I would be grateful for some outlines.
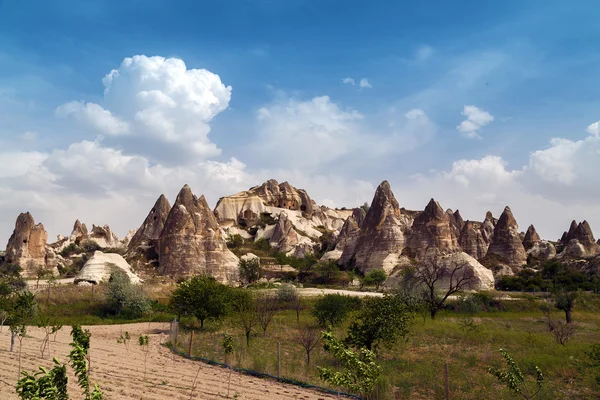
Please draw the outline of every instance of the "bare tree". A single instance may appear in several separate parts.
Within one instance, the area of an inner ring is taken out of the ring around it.
[[[544,314],[547,320],[547,327],[549,332],[553,335],[556,342],[558,344],[565,346],[575,334],[578,328],[577,323],[567,322],[565,323],[559,320],[552,320],[550,313],[551,306],[547,306],[542,308]]]
[[[276,299],[272,296],[266,293],[263,293],[257,297],[256,302],[256,313],[259,325],[261,326],[264,335],[266,336],[266,332],[268,327],[269,326],[278,310],[278,305]]]
[[[310,365],[310,361],[311,353],[318,344],[320,340],[320,331],[317,327],[310,325],[300,325],[295,336],[294,335],[294,340],[303,347],[306,354],[306,366]]]
[[[425,260],[415,265],[414,268],[405,275],[405,279],[412,280],[423,290],[423,296],[429,310],[431,318],[434,320],[436,315],[448,298],[448,297],[469,287],[473,280],[473,276],[472,272],[468,270],[468,263],[464,262],[459,262],[453,264],[443,259],[443,257],[432,256],[424,258]]]

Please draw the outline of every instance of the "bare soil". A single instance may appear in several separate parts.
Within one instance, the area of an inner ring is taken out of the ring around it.
[[[90,353],[91,359],[91,381],[99,384],[107,400],[137,399],[154,400],[222,399],[227,398],[253,399],[334,399],[336,396],[281,383],[266,379],[261,379],[233,372],[226,369],[188,360],[175,355],[166,347],[161,345],[167,341],[169,324],[161,323],[142,323],[138,324],[92,326],[87,328],[92,332]],[[51,368],[53,356],[66,363],[70,346],[70,327],[65,327],[57,334],[56,341],[50,340],[50,356],[41,357],[40,348],[44,334],[41,328],[29,328],[27,337],[23,340],[22,355],[22,369],[33,372],[41,365]],[[0,334],[0,400],[17,400],[14,387],[18,377],[18,339],[15,345],[15,352],[10,353],[10,335],[6,326]],[[138,344],[139,334],[149,334],[150,350],[147,357],[147,374],[144,380],[144,352]],[[69,366],[69,390],[73,399],[80,398],[80,390]],[[117,338],[127,330],[132,338],[127,349],[123,344],[117,344]],[[195,380],[195,388],[192,392]]]

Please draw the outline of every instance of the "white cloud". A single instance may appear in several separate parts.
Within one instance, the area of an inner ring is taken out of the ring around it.
[[[73,101],[59,106],[56,111],[56,114],[61,117],[69,117],[74,119],[93,129],[98,133],[112,135],[128,134],[129,130],[129,124],[114,116],[110,111],[106,110],[99,105],[94,103],[85,103],[81,101]]]
[[[352,78],[347,77],[342,80],[342,83],[347,84],[349,84],[353,86],[355,85],[355,80]]]
[[[170,164],[218,156],[222,152],[208,137],[210,130],[209,124],[215,116],[227,109],[231,96],[232,87],[223,85],[218,75],[204,69],[188,69],[182,60],[173,58],[138,56],[125,58],[119,67],[113,70],[104,77],[104,107],[94,103],[74,102],[66,103],[57,109],[57,115],[68,116],[85,123],[84,127],[93,127],[96,132],[113,136],[127,134],[132,138],[118,143],[126,150],[139,153]],[[107,137],[108,142],[115,140]],[[140,147],[140,140],[145,142]]]
[[[362,78],[359,83],[359,86],[362,88],[372,88],[372,86],[369,82],[367,78]]]
[[[355,165],[356,157],[360,157],[363,161],[374,160],[386,155],[408,152],[423,144],[432,137],[436,129],[423,110],[415,109],[399,114],[395,109],[384,115],[388,125],[384,128],[373,124],[366,124],[364,115],[353,109],[345,109],[335,103],[326,95],[306,101],[294,99],[283,99],[260,109],[257,116],[258,121],[259,137],[255,152],[261,155],[261,164],[274,166],[287,165],[291,168],[302,168],[307,171],[317,171],[327,165],[335,164],[339,168],[343,160]]]
[[[467,138],[481,138],[478,133],[479,130],[493,121],[494,117],[489,113],[475,106],[469,105],[465,105],[462,114],[468,118],[459,124],[456,129],[460,132]]]
[[[600,136],[600,120],[589,125],[586,130],[590,135],[599,136]]]

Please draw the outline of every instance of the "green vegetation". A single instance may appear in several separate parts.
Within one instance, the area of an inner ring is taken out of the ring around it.
[[[351,311],[361,307],[361,299],[357,297],[354,297],[337,294],[328,294],[318,298],[311,312],[312,315],[322,327],[339,325],[345,321]]]
[[[133,285],[130,281],[128,276],[119,270],[114,269],[110,277],[107,287],[107,295],[106,309],[111,314],[118,315],[124,313],[128,314],[132,318],[138,318],[150,310],[150,304],[147,298],[141,290],[139,286]]]
[[[600,292],[600,277],[596,274],[588,274],[583,272],[575,266],[569,266],[556,261],[548,261],[540,265],[539,270],[523,269],[513,276],[504,276],[497,281],[496,286],[499,290],[511,291],[544,292],[551,292],[559,290],[575,291],[579,290]]]
[[[535,387],[532,387],[525,382],[525,377],[521,370],[510,355],[505,350],[501,349],[499,350],[506,362],[507,366],[507,370],[501,370],[494,368],[489,368],[489,372],[497,378],[499,382],[506,385],[509,390],[522,397],[527,400],[532,399],[538,395],[543,387],[544,383],[544,378],[541,370],[536,366],[533,367],[535,372]]]
[[[223,317],[228,313],[230,305],[230,291],[229,287],[219,283],[213,278],[206,276],[196,276],[179,284],[177,288],[173,293],[171,299],[171,305],[178,315],[192,315],[196,317],[200,323],[200,327],[204,328],[204,322],[208,319],[218,320]]]
[[[380,286],[385,281],[387,277],[386,273],[382,270],[377,269],[371,271],[367,273],[361,281],[362,286],[375,286],[378,291]]]
[[[39,368],[39,372],[32,374],[25,371],[20,372],[23,376],[17,383],[15,388],[18,395],[21,400],[65,400],[69,399],[68,388],[67,384],[68,380],[66,365],[61,363],[55,357],[53,368],[49,370],[41,366]],[[82,330],[80,326],[73,326],[71,333],[74,341],[70,344],[72,349],[69,355],[69,359],[79,386],[83,390],[84,400],[103,400],[103,395],[97,383],[90,392],[89,369],[89,360],[90,332],[86,330]]]
[[[239,272],[241,280],[246,283],[251,284],[255,282],[260,279],[261,275],[260,263],[258,258],[254,258],[250,259],[240,259],[239,264]]]

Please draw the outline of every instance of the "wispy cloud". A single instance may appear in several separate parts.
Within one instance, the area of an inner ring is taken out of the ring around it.
[[[480,139],[478,132],[481,128],[491,123],[494,119],[493,115],[473,105],[465,105],[462,114],[468,118],[462,122],[455,128],[467,138],[474,139]]]
[[[359,83],[359,86],[362,88],[372,88],[372,86],[369,82],[367,78],[362,78]]]
[[[347,84],[349,84],[353,86],[355,85],[355,80],[353,78],[347,77],[342,80],[342,83]]]

